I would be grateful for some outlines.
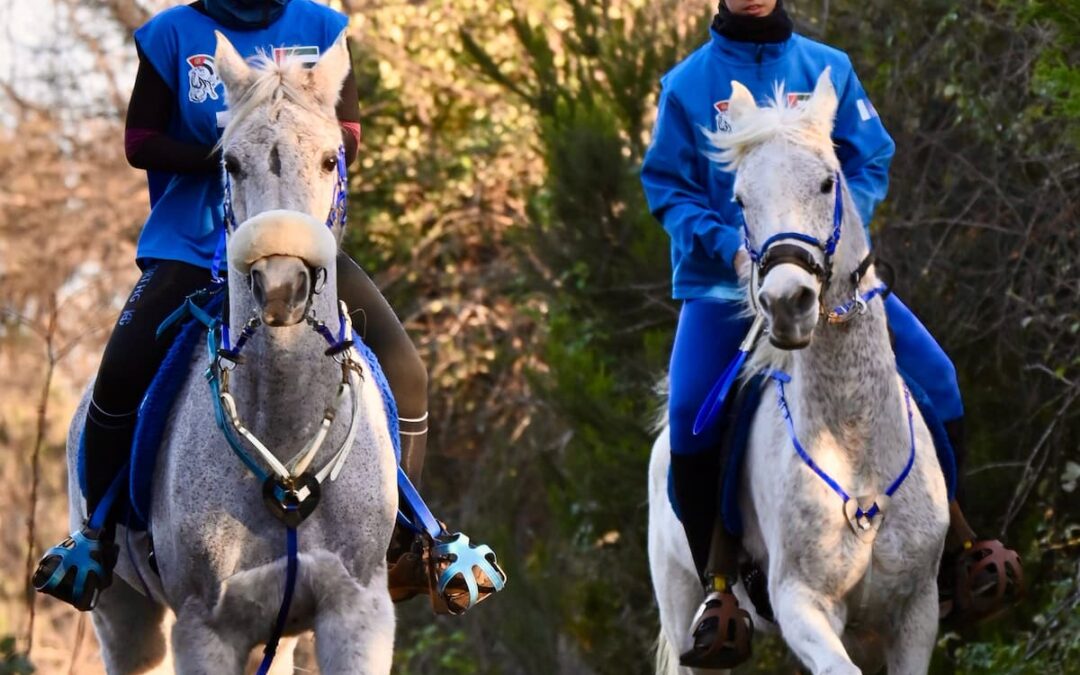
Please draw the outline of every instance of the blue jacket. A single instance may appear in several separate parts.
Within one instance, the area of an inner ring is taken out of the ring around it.
[[[732,41],[713,32],[710,40],[664,76],[651,145],[642,165],[641,178],[650,209],[672,238],[673,296],[677,299],[707,297],[741,299],[733,259],[742,242],[740,212],[732,200],[733,175],[704,156],[711,148],[698,127],[721,131],[728,123],[725,115],[733,79],[747,86],[761,105],[772,96],[775,82],[784,82],[790,103],[810,95],[821,72],[828,66],[840,101],[833,137],[851,195],[865,224],[869,225],[874,209],[888,192],[888,170],[895,146],[843,52],[796,34],[783,43],[759,44]]]

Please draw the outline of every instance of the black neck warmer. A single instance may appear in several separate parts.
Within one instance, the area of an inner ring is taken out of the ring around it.
[[[290,0],[203,0],[202,4],[206,13],[224,26],[231,28],[243,30],[251,30],[265,28],[278,19]]]
[[[713,19],[712,28],[722,36],[737,42],[762,43],[779,43],[788,40],[792,35],[793,23],[783,6],[783,0],[777,0],[777,5],[772,13],[763,17],[743,16],[735,15],[728,9],[724,0],[720,0],[717,13]]]

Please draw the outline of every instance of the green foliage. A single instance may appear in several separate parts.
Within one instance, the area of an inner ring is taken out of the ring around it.
[[[564,28],[557,36],[520,12],[509,21],[530,71],[512,79],[466,30],[461,36],[479,71],[527,103],[539,121],[539,140],[545,168],[544,183],[529,199],[530,233],[519,241],[521,258],[534,273],[529,284],[542,290],[548,306],[542,368],[533,370],[530,378],[553,413],[553,422],[567,431],[546,469],[545,492],[561,544],[551,544],[561,556],[543,561],[562,622],[590,667],[597,672],[638,672],[648,663],[657,625],[645,557],[645,474],[658,400],[651,388],[665,370],[675,314],[669,299],[667,237],[648,212],[637,176],[659,78],[687,48],[678,29],[681,16],[673,1],[646,6],[592,0],[568,0],[553,7]]]
[[[411,632],[408,642],[398,645],[394,655],[395,663],[395,672],[399,675],[418,675],[428,673],[437,673],[449,675],[475,675],[480,672],[471,653],[468,638],[463,630],[440,630],[441,626],[429,623]]]
[[[1080,671],[1080,591],[1075,579],[1058,581],[1052,585],[1048,604],[1033,617],[1033,629],[1000,641],[983,641],[961,644],[955,649],[956,671],[962,673],[1010,673],[1018,675],[1043,675],[1047,673],[1074,673]],[[947,643],[952,635],[942,640]]]
[[[1010,0],[1007,4],[1018,7],[1022,19],[1042,26],[1050,38],[1038,58],[1033,74],[1032,88],[1037,94],[1050,102],[1053,113],[1072,120],[1069,133],[1072,141],[1080,146],[1080,65],[1077,65],[1080,58],[1080,0]]]
[[[4,636],[0,641],[0,675],[28,675],[35,672],[35,668],[28,659],[27,655],[17,651],[16,642],[14,636]]]

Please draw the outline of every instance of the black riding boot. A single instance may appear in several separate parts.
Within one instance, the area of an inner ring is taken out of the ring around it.
[[[726,531],[719,510],[721,475],[719,460],[715,453],[706,452],[695,455],[672,455],[672,477],[675,496],[697,570],[705,585],[706,596],[691,625],[691,648],[680,655],[680,666],[709,669],[729,669],[749,658],[753,627],[748,613],[741,609],[731,589],[737,578],[738,540]]]
[[[678,514],[687,538],[695,566],[700,579],[705,580],[713,531],[718,512],[720,477],[719,461],[715,452],[701,452],[694,454],[671,454],[671,477]]]

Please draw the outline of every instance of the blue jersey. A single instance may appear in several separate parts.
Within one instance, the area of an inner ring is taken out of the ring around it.
[[[751,91],[761,106],[773,95],[775,83],[784,83],[789,104],[796,104],[813,92],[818,77],[828,65],[840,101],[833,136],[852,198],[865,224],[869,223],[875,207],[887,194],[888,170],[895,148],[844,53],[796,34],[785,42],[764,44],[736,42],[713,32],[710,40],[662,78],[662,89],[652,141],[642,166],[641,177],[650,209],[670,234],[674,297],[680,299],[711,297],[734,300],[742,298],[732,260],[742,243],[741,215],[732,200],[734,176],[704,155],[712,149],[700,128],[722,131],[728,128],[727,109],[732,80],[738,80]]]
[[[291,0],[279,18],[266,28],[251,30],[231,29],[189,6],[178,6],[160,13],[136,31],[135,38],[143,55],[173,92],[175,104],[166,134],[180,142],[210,146],[217,143],[227,120],[224,90],[214,63],[216,44],[215,30],[223,32],[242,56],[250,57],[262,52],[278,60],[291,57],[313,62],[332,45],[349,21],[344,15],[311,0]],[[223,225],[223,188],[220,173],[176,173],[148,171],[151,211],[139,238],[137,256],[140,262],[149,259],[176,260],[203,267],[210,267]]]

